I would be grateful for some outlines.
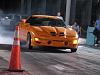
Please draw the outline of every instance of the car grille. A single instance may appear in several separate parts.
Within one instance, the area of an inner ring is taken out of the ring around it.
[[[59,36],[64,36],[64,32],[60,32]]]
[[[49,33],[53,36],[56,36],[56,32],[51,32]]]

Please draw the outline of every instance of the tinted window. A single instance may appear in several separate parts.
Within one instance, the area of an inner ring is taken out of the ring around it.
[[[26,22],[26,23],[30,23],[30,25],[35,26],[61,26],[61,27],[65,26],[64,21],[60,19],[56,19],[46,18],[40,18],[34,17],[30,17]]]

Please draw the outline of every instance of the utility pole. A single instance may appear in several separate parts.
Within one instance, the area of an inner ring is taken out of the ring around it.
[[[76,0],[73,0],[71,3],[71,7],[70,10],[71,8],[70,13],[70,19],[69,23],[72,25],[73,25],[76,19]]]
[[[73,0],[66,0],[66,14],[65,21],[66,25],[69,25],[70,13],[71,5],[71,1]]]

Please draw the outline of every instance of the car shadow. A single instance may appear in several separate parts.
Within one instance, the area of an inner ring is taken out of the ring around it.
[[[62,49],[50,48],[37,48],[31,49],[21,48],[22,52],[31,52],[44,53],[72,53],[69,51],[65,50],[63,51]]]
[[[21,47],[21,52],[30,52],[43,53],[71,53],[71,52],[66,50],[65,48],[64,51],[62,49],[50,48],[49,47],[45,48],[42,47],[40,48],[28,49],[24,47]],[[10,44],[0,44],[0,50],[6,50],[11,51],[12,45]]]

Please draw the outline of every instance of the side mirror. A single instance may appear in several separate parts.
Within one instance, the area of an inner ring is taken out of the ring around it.
[[[21,22],[25,23],[26,21],[26,19],[21,19]]]

